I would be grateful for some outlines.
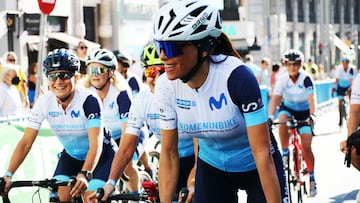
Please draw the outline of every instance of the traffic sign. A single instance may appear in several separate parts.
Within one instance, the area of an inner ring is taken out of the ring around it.
[[[56,0],[38,0],[39,7],[42,13],[48,15],[52,12],[55,6]]]

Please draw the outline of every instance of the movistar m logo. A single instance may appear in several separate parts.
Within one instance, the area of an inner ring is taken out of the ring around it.
[[[227,104],[227,100],[224,93],[223,92],[220,96],[219,100],[217,100],[213,97],[210,97],[209,102],[210,109],[213,111],[213,109],[214,111],[213,106],[217,109],[220,109],[222,106],[223,101],[224,102],[226,106]]]
[[[79,109],[76,113],[73,109],[71,112],[71,117],[74,118],[78,118],[80,116],[80,112]]]
[[[109,108],[112,109],[114,108],[115,104],[114,100],[113,102],[109,104]]]

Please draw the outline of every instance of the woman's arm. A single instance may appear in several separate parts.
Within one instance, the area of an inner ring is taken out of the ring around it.
[[[270,136],[268,127],[267,123],[264,123],[254,126],[247,127],[248,137],[250,145],[256,164],[260,178],[261,183],[266,199],[268,203],[277,203],[281,202],[281,195],[279,181],[277,174],[276,169],[270,150]]]
[[[168,203],[172,203],[173,196],[176,190],[177,180],[179,172],[179,165],[178,142],[178,134],[177,129],[169,130],[165,130],[161,130],[162,139],[161,144],[161,148],[159,168],[159,180],[160,198],[161,202]]]

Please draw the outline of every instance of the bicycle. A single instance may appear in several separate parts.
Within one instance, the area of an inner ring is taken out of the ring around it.
[[[308,190],[310,186],[306,163],[302,155],[302,150],[300,140],[300,136],[298,132],[298,128],[303,124],[307,124],[310,122],[307,120],[297,120],[292,117],[286,122],[273,122],[272,125],[287,125],[289,128],[290,137],[289,150],[289,157],[285,166],[284,165],[287,178],[288,189],[289,195],[289,202],[295,202],[300,203],[304,202],[303,199],[303,194],[308,195]]]
[[[114,201],[139,201],[147,203],[160,203],[160,200],[158,187],[156,183],[152,181],[146,181],[142,182],[142,188],[144,189],[142,192],[134,194],[124,193],[116,194],[112,194],[107,198],[106,203],[110,203]],[[98,202],[101,202],[101,200],[104,195],[104,189],[100,187],[97,191],[96,196]],[[181,191],[181,195],[183,200],[185,200],[187,196],[188,192],[187,188],[183,188]],[[175,195],[174,194],[173,201],[177,201],[179,196]]]
[[[66,186],[70,183],[71,187],[76,184],[75,183],[76,179],[72,178],[68,181],[62,181],[54,179],[35,180],[31,180],[13,181],[12,182],[10,186],[9,191],[13,188],[22,187],[35,187],[33,186],[39,187],[39,189],[33,194],[39,193],[40,188],[45,188],[52,192],[57,192],[59,186]],[[3,192],[5,187],[6,182],[4,178],[0,176],[0,191]],[[50,197],[49,199],[49,203],[56,203],[60,202],[57,196],[55,197]],[[2,198],[3,203],[11,203],[10,199],[9,199],[8,195],[4,195]],[[83,202],[81,197],[75,197],[77,198],[73,198],[72,202],[75,203],[81,203]],[[39,194],[39,198],[41,201],[41,198]],[[32,202],[34,202],[34,198],[33,197]]]

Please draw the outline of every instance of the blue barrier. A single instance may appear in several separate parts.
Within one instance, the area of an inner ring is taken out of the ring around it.
[[[330,100],[334,97],[331,94],[331,89],[334,85],[335,79],[333,79],[329,80],[315,81],[315,93],[317,104],[319,104]],[[263,102],[266,108],[266,112],[269,101],[268,93],[268,89],[264,86],[260,86],[261,93]]]

